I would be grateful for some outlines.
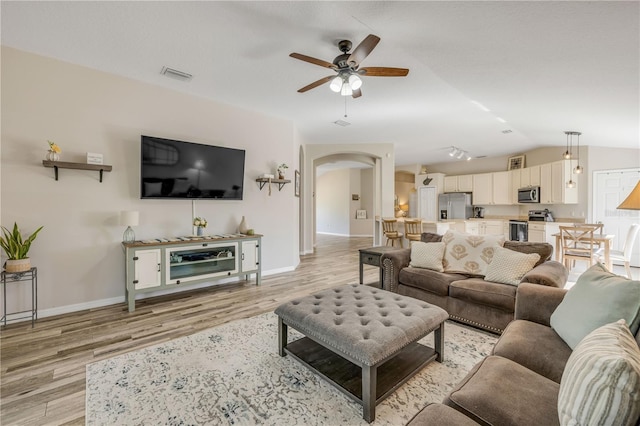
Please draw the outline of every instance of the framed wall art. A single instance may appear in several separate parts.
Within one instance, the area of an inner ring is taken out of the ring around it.
[[[517,156],[511,157],[508,159],[508,170],[510,170],[521,169],[525,167],[525,157],[526,156],[522,155],[521,156]]]
[[[300,181],[301,177],[300,176],[300,172],[297,170],[295,170],[294,176],[295,174],[294,183],[294,194],[296,197],[300,197]]]

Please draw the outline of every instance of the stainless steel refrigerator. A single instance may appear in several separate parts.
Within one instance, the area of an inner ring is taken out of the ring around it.
[[[438,200],[439,220],[466,219],[472,217],[473,213],[472,214],[471,193],[446,193],[438,195]]]

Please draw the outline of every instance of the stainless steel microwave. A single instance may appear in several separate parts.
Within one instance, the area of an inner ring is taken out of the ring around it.
[[[526,188],[522,188],[518,189],[518,203],[540,203],[540,187],[528,187]]]

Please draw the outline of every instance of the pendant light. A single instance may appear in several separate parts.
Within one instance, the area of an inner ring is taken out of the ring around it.
[[[579,138],[581,134],[580,132],[574,132],[577,136],[577,165],[573,170],[574,174],[579,174],[583,173],[583,168],[580,164],[580,151]]]
[[[562,155],[564,159],[571,159],[572,154],[569,148],[569,134],[572,132],[566,131],[565,130],[566,138],[566,150]]]

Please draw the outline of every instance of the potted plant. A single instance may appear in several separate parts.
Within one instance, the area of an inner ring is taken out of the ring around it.
[[[288,167],[286,163],[282,163],[277,167],[278,175],[279,175],[278,178],[281,179],[285,179],[285,171]]]
[[[10,231],[3,226],[1,227],[3,235],[0,238],[0,245],[6,254],[8,258],[5,264],[5,270],[8,272],[22,272],[27,271],[31,268],[30,259],[28,256],[28,252],[32,243],[41,229],[43,228],[42,226],[32,233],[28,238],[24,239],[16,223],[14,223],[13,231]]]
[[[204,228],[206,228],[208,223],[206,219],[202,217],[195,217],[193,221],[193,227],[194,225],[197,229],[197,236],[203,236],[204,232]]]

